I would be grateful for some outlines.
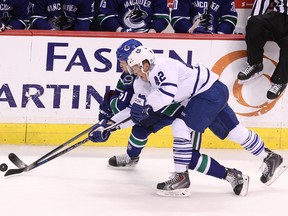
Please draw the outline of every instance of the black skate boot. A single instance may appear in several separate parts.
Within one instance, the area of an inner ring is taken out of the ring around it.
[[[157,194],[161,196],[180,197],[185,197],[190,196],[190,189],[189,191],[190,183],[188,170],[184,172],[180,173],[173,173],[173,174],[170,178],[170,180],[160,183],[157,184]]]
[[[121,154],[123,155],[114,156],[110,158],[108,162],[109,164],[110,165],[115,167],[136,166],[139,160],[139,157],[136,157],[130,158],[128,154]]]
[[[287,86],[287,84],[275,84],[273,82],[271,87],[267,92],[267,97],[269,100],[273,100],[276,99],[283,93]]]
[[[235,194],[238,195],[246,196],[248,192],[249,182],[249,176],[247,175],[243,175],[241,171],[234,169],[226,168],[227,174],[225,178],[231,185]]]
[[[265,148],[265,150],[268,154],[268,156],[264,159],[262,167],[262,175],[260,178],[261,182],[267,185],[271,185],[287,168],[287,166],[285,165],[283,165],[283,159],[280,155],[273,152],[267,148]]]
[[[248,67],[242,70],[238,73],[238,79],[240,82],[244,82],[250,80],[251,80],[258,77],[258,76],[262,75],[263,65],[262,63],[258,63],[260,64],[256,64],[251,66],[248,64]]]

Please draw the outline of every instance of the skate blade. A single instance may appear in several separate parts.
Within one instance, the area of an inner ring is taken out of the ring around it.
[[[283,172],[288,168],[287,164],[283,164],[283,162],[275,171],[274,175],[273,176],[270,180],[265,183],[265,185],[270,186],[274,181],[278,179],[280,175],[282,175]]]
[[[263,74],[263,71],[259,71],[261,72],[256,73],[248,79],[246,80],[239,80],[238,78],[238,84],[242,85],[243,84],[255,79],[259,77]]]
[[[240,194],[242,196],[246,196],[248,193],[249,185],[250,177],[247,175],[243,175],[243,187]]]
[[[161,196],[168,197],[189,197],[191,194],[190,190],[188,189],[190,188],[184,188],[186,189],[182,189],[168,190],[161,190],[157,189],[156,191],[156,195],[157,194]]]
[[[118,170],[133,170],[137,168],[137,165],[133,165],[119,166],[113,166],[109,164],[107,164],[107,168]]]

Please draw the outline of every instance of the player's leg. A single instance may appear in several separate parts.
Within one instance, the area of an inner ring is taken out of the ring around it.
[[[139,160],[139,156],[142,150],[145,146],[148,140],[148,137],[151,133],[152,132],[138,125],[134,125],[132,128],[131,134],[130,134],[127,147],[127,153],[116,155],[110,158],[108,162],[110,166],[118,167],[133,166],[137,165],[137,164]]]
[[[226,138],[239,144],[246,150],[252,154],[263,159],[264,168],[262,173],[261,180],[263,183],[270,184],[278,178],[280,174],[282,174],[286,168],[286,165],[282,165],[283,159],[280,155],[273,152],[266,147],[263,141],[256,132],[248,129],[240,124],[233,110],[227,105],[219,114],[210,126],[209,129],[217,136],[221,139],[225,139]]]
[[[241,146],[254,155],[259,157],[263,159],[262,172],[260,179],[263,183],[267,185],[271,185],[286,169],[287,165],[283,163],[283,159],[282,156],[272,151],[265,146],[263,140],[258,135],[258,134],[251,130],[249,130],[239,123],[228,135],[227,138],[231,140],[240,144]]]
[[[190,181],[189,177],[188,168],[192,155],[191,129],[187,127],[184,121],[180,119],[175,119],[172,124],[173,140],[173,154],[175,170],[172,175],[168,181],[162,182],[157,184],[157,194],[161,196],[184,197],[190,196],[190,191],[189,189],[190,185]],[[198,140],[193,135],[193,139]]]
[[[195,170],[206,175],[207,175],[220,179],[224,179],[230,183],[235,194],[244,196],[247,195],[248,191],[249,181],[249,176],[244,174],[240,171],[234,168],[229,168],[225,167],[222,165],[216,160],[208,155],[204,154],[202,154],[198,151],[197,150],[193,150],[192,159],[189,165],[189,169]]]
[[[201,143],[202,138],[201,133],[193,131],[187,127],[183,120],[177,119],[172,124],[174,140],[173,147],[174,160],[175,168],[175,172],[169,181],[162,182],[157,185],[157,194],[164,196],[173,196],[182,197],[189,196],[190,192],[188,189],[190,185],[189,175],[187,171],[187,168],[221,179],[227,180],[232,186],[234,193],[238,195],[246,195],[248,190],[249,176],[243,175],[239,170],[226,168],[220,164],[214,159],[207,155],[200,153]]]
[[[164,127],[172,124],[173,119],[171,118],[164,118],[160,120],[162,121],[155,122],[154,126],[145,127],[138,125],[134,125],[132,128],[131,134],[130,134],[128,142],[127,149],[125,154],[117,155],[110,158],[108,162],[110,166],[118,167],[133,166],[137,165],[142,150],[146,145],[149,136],[152,132],[155,133],[160,130]]]

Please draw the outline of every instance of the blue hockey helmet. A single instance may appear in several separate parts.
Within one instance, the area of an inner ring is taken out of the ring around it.
[[[117,50],[116,53],[117,59],[120,61],[127,61],[128,57],[135,48],[139,46],[142,46],[142,43],[137,40],[133,39],[130,39],[128,40],[121,45],[120,46]]]

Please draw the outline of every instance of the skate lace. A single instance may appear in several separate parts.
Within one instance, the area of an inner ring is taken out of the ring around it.
[[[266,177],[267,177],[271,169],[270,163],[267,161],[271,158],[272,154],[270,154],[266,157],[268,158],[265,158],[260,168],[261,172],[262,170],[262,175]]]
[[[228,182],[231,184],[232,188],[234,188],[239,184],[243,183],[243,180],[240,174],[239,172],[239,174],[234,171],[230,171],[229,173],[228,171],[227,178]]]
[[[268,90],[271,92],[275,94],[276,94],[281,90],[282,86],[281,84],[273,84],[271,88]]]
[[[260,168],[260,172],[261,171],[263,176],[267,177],[270,169],[268,168],[270,167],[268,163],[264,162],[263,162]]]
[[[163,183],[167,184],[165,185],[170,184],[174,184],[178,182],[178,178],[180,174],[175,172],[171,172],[170,174],[172,175],[168,178],[171,180],[169,180]]]
[[[131,161],[130,157],[126,154],[124,154],[116,156],[116,160],[117,164],[121,165],[130,163]]]
[[[241,71],[241,72],[247,76],[249,74],[254,70],[255,66],[254,65],[252,66],[248,65],[248,66],[245,70]]]

